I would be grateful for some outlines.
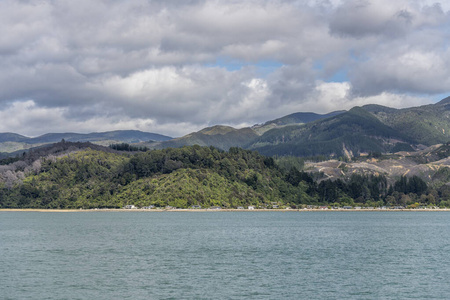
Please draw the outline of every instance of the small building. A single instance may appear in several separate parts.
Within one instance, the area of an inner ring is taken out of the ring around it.
[[[199,205],[192,205],[191,208],[194,209],[201,209],[201,206]]]
[[[248,210],[253,210],[256,208],[253,206],[248,206]]]
[[[126,209],[136,209],[138,208],[133,205],[127,205],[123,208]]]

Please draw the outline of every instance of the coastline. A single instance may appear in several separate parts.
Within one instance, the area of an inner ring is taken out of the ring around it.
[[[450,208],[442,208],[438,209],[255,209],[251,210],[245,209],[0,209],[0,212],[450,212]]]

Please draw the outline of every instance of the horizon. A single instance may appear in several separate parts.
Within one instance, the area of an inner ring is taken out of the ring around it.
[[[87,133],[120,130],[137,130],[178,137],[216,125],[224,125],[236,128],[248,127],[298,112],[311,112],[322,114],[368,104],[376,104],[396,108],[412,107],[436,103],[450,95],[450,51],[448,33],[450,22],[450,2],[426,0],[372,1],[351,0],[259,1],[168,1],[157,3],[140,0],[121,2],[61,1],[19,2],[8,0],[0,3],[3,34],[0,40],[0,132],[12,132],[33,138],[51,132]]]

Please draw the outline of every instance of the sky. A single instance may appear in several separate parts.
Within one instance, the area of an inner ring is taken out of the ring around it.
[[[450,1],[400,0],[306,0],[302,1],[264,0],[218,1],[174,0],[162,1],[140,0],[35,0],[1,0],[0,5],[0,132],[13,132],[29,136],[36,136],[50,132],[93,132],[134,129],[178,137],[209,126],[220,124],[239,128],[264,122],[296,112],[326,113],[369,104],[378,104],[398,108],[430,104],[450,95]]]

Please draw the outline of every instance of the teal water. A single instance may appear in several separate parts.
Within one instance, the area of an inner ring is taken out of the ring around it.
[[[448,299],[450,294],[450,214],[445,212],[160,212],[83,212],[63,213],[41,212],[0,212],[0,299]]]

